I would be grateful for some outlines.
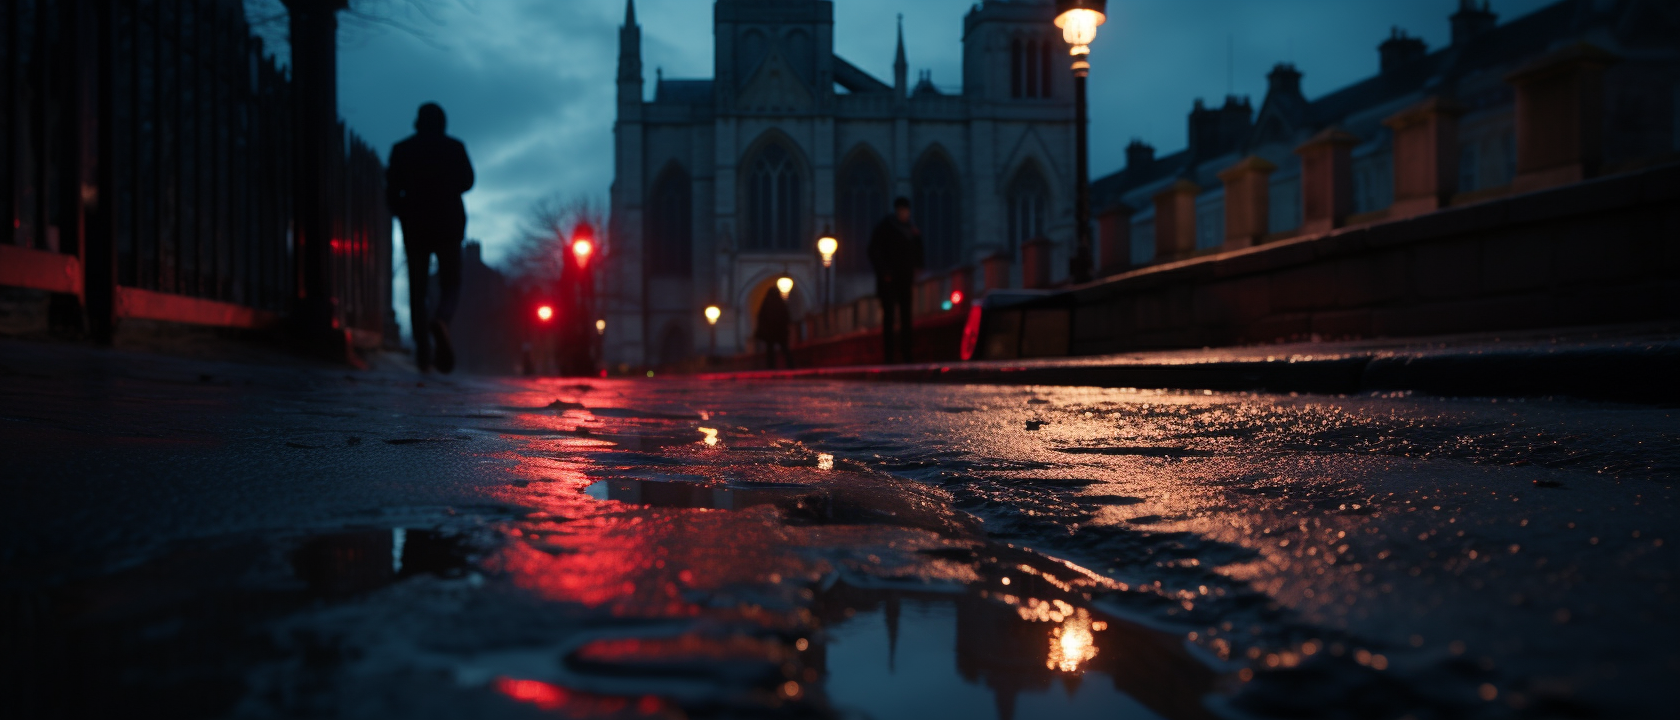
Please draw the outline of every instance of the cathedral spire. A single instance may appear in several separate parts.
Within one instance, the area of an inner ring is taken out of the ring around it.
[[[636,20],[634,0],[627,0],[625,24],[620,29],[619,47],[618,80],[620,87],[620,101],[641,102],[642,71],[641,46],[641,32]]]
[[[894,67],[895,88],[901,97],[906,95],[908,90],[908,68],[904,43],[903,26],[903,14],[898,14],[898,31],[896,56]]]

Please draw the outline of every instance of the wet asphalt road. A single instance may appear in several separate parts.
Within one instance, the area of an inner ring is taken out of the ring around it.
[[[353,373],[324,367],[207,361],[4,341],[0,343],[1,700],[7,717],[744,717],[1256,717],[1437,718],[1666,717],[1680,662],[1680,557],[1675,554],[1680,426],[1676,408],[1544,400],[1296,396],[1021,387],[671,380],[417,379],[397,368]]]

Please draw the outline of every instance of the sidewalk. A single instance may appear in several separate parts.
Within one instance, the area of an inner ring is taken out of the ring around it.
[[[805,379],[1111,387],[1344,394],[1401,391],[1450,396],[1565,396],[1655,404],[1680,403],[1680,331],[1670,325],[1337,342],[1312,342],[1214,349],[1156,351],[1103,356],[899,365],[877,365],[708,374],[701,377],[713,380]]]

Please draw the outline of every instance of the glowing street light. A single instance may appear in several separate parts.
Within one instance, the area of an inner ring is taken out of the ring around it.
[[[788,276],[783,276],[777,280],[775,284],[783,299],[788,299],[794,287],[794,280]]]
[[[705,307],[704,316],[708,322],[710,334],[710,350],[708,356],[708,363],[711,358],[716,356],[716,325],[721,316],[721,309],[715,305]]]
[[[1064,39],[1071,47],[1070,54],[1074,56],[1087,56],[1090,52],[1089,46],[1097,34],[1097,27],[1103,24],[1106,20],[1105,10],[1106,0],[1058,0],[1058,14],[1054,24],[1064,31]]]
[[[540,321],[545,322],[551,321],[555,314],[553,307],[549,305],[540,305],[536,311],[536,316]]]
[[[838,244],[837,240],[829,233],[826,232],[817,242],[817,247],[818,251],[821,255],[824,268],[831,267],[834,254],[837,252]]]
[[[595,324],[598,335],[604,335],[606,327],[606,321],[603,319],[598,319]]]
[[[571,249],[580,266],[586,265],[593,252],[593,242],[587,238],[578,238],[572,242]]]
[[[1106,21],[1106,0],[1057,0],[1055,25],[1063,30],[1064,40],[1071,46],[1070,55],[1074,58],[1071,66],[1074,77],[1076,116],[1076,216],[1077,250],[1070,262],[1070,274],[1075,282],[1081,283],[1091,281],[1094,262],[1089,199],[1087,79],[1089,72],[1090,43],[1094,41],[1098,27]]]

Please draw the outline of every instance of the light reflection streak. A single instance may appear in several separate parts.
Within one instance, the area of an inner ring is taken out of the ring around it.
[[[832,454],[824,453],[818,453],[818,470],[830,470],[834,469],[834,457]]]
[[[703,442],[708,446],[716,446],[719,442],[718,436],[719,432],[718,429],[703,427],[697,429],[705,435]]]

